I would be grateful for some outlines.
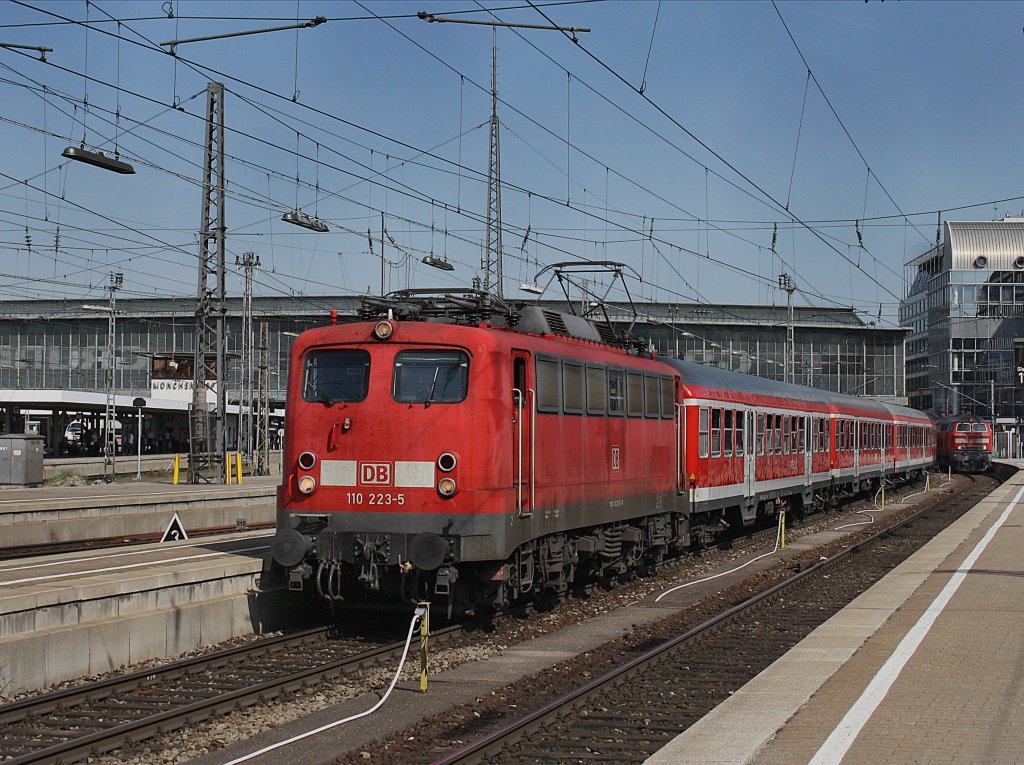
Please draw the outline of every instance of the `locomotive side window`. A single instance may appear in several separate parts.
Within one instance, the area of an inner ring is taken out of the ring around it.
[[[614,416],[623,416],[625,413],[625,382],[623,369],[617,368],[609,368],[607,380],[608,382],[608,414]]]
[[[649,418],[660,418],[660,391],[658,377],[651,375],[644,375],[645,401],[645,415]]]
[[[460,351],[429,350],[425,351],[400,351],[395,357],[393,377],[393,400],[402,403],[458,403],[465,399],[467,391],[468,375],[468,356]]]
[[[560,398],[561,390],[561,372],[560,365],[557,360],[537,357],[536,362],[537,404],[538,411],[559,413],[561,402]]]
[[[705,407],[700,407],[699,412],[698,442],[699,456],[706,459],[709,453],[709,410]]]
[[[307,354],[304,363],[304,376],[302,388],[302,396],[305,401],[331,404],[338,402],[356,402],[364,400],[368,390],[370,355],[365,350],[314,350]]]
[[[661,415],[663,419],[674,419],[675,415],[675,407],[674,378],[670,377],[660,377]]]
[[[564,361],[562,368],[563,402],[563,409],[565,413],[574,414],[582,414],[584,410],[584,368],[582,364]]]
[[[606,405],[608,396],[607,391],[605,371],[603,367],[588,365],[586,369],[587,413],[593,415],[601,415],[605,413]]]
[[[644,398],[643,377],[642,373],[626,371],[626,389],[627,411],[628,416],[633,417],[640,417],[644,416]]]

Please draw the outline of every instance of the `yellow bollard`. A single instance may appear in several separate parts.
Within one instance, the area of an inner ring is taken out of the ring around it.
[[[236,472],[236,481],[240,486],[243,482],[242,457],[240,452],[235,452]]]
[[[428,674],[427,670],[428,652],[429,622],[429,602],[422,602],[418,604],[418,611],[422,610],[420,625],[420,658],[421,662],[420,673],[420,688],[421,692],[427,692],[428,686]]]
[[[785,549],[786,545],[785,524],[785,509],[780,514],[780,536],[781,548]]]
[[[179,485],[180,465],[180,454],[176,453],[174,456],[173,471],[173,485]]]
[[[885,484],[883,481],[881,488],[881,510],[885,510]]]
[[[231,454],[227,453],[225,456],[225,483],[229,485],[232,483],[232,465]]]

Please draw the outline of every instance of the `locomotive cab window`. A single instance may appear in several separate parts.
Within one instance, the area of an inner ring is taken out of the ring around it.
[[[302,394],[305,401],[329,404],[341,402],[357,402],[365,399],[368,389],[370,358],[368,351],[358,349],[344,350],[314,350],[306,355],[304,363]]]
[[[625,386],[624,371],[619,368],[609,368],[607,377],[608,389],[608,414],[614,416],[623,416],[625,413]]]
[[[468,375],[468,356],[460,351],[430,350],[400,351],[395,358],[393,380],[393,398],[398,403],[458,403],[465,399],[467,391]]]

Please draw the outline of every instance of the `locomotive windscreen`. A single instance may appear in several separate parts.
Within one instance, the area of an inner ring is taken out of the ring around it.
[[[468,357],[460,351],[401,351],[395,358],[393,396],[395,401],[406,403],[458,403],[466,397],[468,377]]]
[[[328,403],[362,401],[367,396],[370,364],[370,354],[364,350],[352,349],[350,350],[316,350],[309,353],[305,360],[303,388],[303,397],[305,401]]]

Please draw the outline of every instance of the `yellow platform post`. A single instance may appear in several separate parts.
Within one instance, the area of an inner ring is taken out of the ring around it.
[[[240,452],[235,452],[236,474],[236,481],[240,486],[243,482],[242,457]]]
[[[425,693],[428,689],[428,649],[429,627],[429,602],[422,602],[418,604],[418,611],[422,610],[420,622],[420,690]]]
[[[180,454],[176,453],[174,456],[173,469],[173,485],[179,485],[180,468]]]
[[[231,453],[225,453],[225,483],[229,485],[232,483],[232,462]]]

